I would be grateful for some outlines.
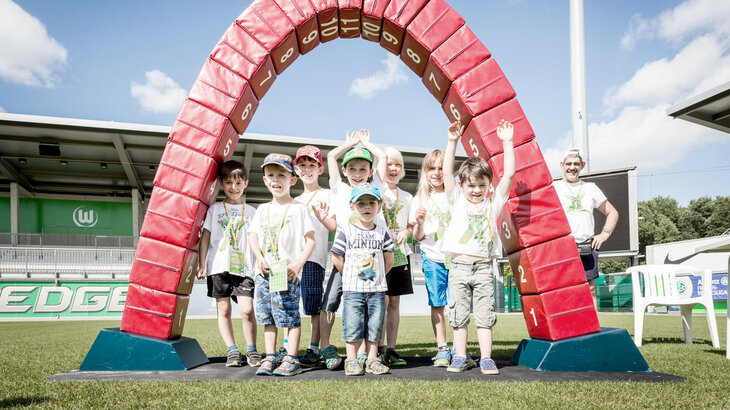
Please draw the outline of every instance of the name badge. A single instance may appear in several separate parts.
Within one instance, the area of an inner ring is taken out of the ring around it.
[[[244,264],[245,260],[243,252],[230,248],[230,265],[229,272],[235,274],[242,275],[245,273],[245,269]]]
[[[287,265],[286,260],[281,259],[277,259],[269,264],[270,273],[269,280],[270,280],[269,287],[270,291],[273,292],[288,291],[287,276]]]

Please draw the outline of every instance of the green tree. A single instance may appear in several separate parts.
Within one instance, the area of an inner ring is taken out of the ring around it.
[[[692,226],[697,238],[708,236],[706,232],[707,228],[706,221],[712,215],[714,207],[714,201],[709,197],[703,197],[690,201],[689,205],[687,208],[689,212],[687,223]]]
[[[679,216],[676,206],[676,201],[670,198],[657,197],[649,201],[643,201],[638,203],[639,222],[639,237],[640,253],[645,255],[646,246],[656,244],[670,242],[682,239],[680,232],[676,225],[667,214],[675,216],[678,220]],[[675,205],[675,209],[671,209],[672,201]]]
[[[711,215],[705,220],[705,236],[714,236],[722,234],[730,228],[730,196],[718,196],[713,202],[713,209]]]

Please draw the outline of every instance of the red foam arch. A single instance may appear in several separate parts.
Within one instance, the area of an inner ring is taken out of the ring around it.
[[[515,182],[508,201],[498,219],[502,243],[507,252],[521,296],[529,335],[535,338],[556,340],[601,330],[568,225],[532,129],[516,99],[514,90],[491,54],[466,25],[464,19],[443,0],[255,0],[230,26],[211,52],[178,115],[160,165],[141,234],[145,239],[140,241],[130,279],[130,287],[121,326],[124,331],[166,339],[181,336],[191,285],[191,250],[197,245],[203,217],[216,189],[215,175],[220,162],[231,158],[240,134],[244,133],[260,102],[275,81],[300,55],[338,37],[360,37],[377,43],[403,60],[419,77],[441,106],[450,121],[459,120],[467,126],[461,141],[469,155],[487,159],[495,171],[494,184],[501,178],[501,143],[495,132],[499,120],[506,119],[515,124],[516,168]]]

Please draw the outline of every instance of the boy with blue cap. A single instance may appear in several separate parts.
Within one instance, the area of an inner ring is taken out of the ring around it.
[[[389,373],[389,368],[382,363],[378,357],[377,345],[381,335],[385,313],[385,293],[387,289],[386,275],[393,265],[393,241],[387,229],[381,224],[376,224],[376,219],[381,209],[381,198],[379,189],[368,183],[362,183],[352,188],[350,200],[350,207],[355,217],[355,221],[338,226],[332,250],[332,263],[342,275],[343,303],[343,337],[346,343],[347,358],[345,362],[345,374],[349,376],[360,375],[365,373],[380,374]],[[358,362],[357,355],[364,341],[368,358],[364,367]]]

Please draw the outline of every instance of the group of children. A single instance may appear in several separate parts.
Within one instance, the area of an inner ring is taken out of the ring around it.
[[[310,145],[299,148],[293,161],[289,155],[271,153],[263,160],[263,180],[273,199],[255,209],[242,203],[241,197],[248,184],[247,170],[239,161],[226,161],[220,168],[219,179],[226,198],[209,207],[200,244],[200,266],[196,277],[207,280],[208,296],[216,300],[219,331],[228,349],[227,366],[243,366],[243,357],[234,340],[231,317],[231,299],[238,303],[246,345],[246,361],[257,368],[257,375],[294,376],[307,367],[339,368],[344,363],[330,339],[336,313],[342,301],[343,338],[346,344],[345,375],[388,374],[389,367],[407,365],[395,350],[398,332],[400,295],[412,294],[409,237],[419,241],[433,328],[438,348],[433,364],[457,373],[477,364],[466,354],[467,328],[472,310],[476,321],[480,352],[479,368],[485,375],[499,372],[491,357],[492,331],[495,322],[492,260],[499,252],[495,221],[507,197],[515,171],[511,123],[502,120],[497,130],[504,147],[504,175],[495,189],[491,190],[492,171],[484,159],[470,158],[458,169],[458,185],[453,173],[456,145],[464,129],[457,121],[449,127],[446,151],[435,150],[425,156],[416,197],[396,186],[404,174],[403,157],[393,148],[380,149],[371,142],[369,130],[347,132],[345,142],[327,153],[330,190],[319,187],[318,178],[325,170],[320,149]],[[298,356],[301,327],[300,298],[306,315],[311,319],[310,343],[302,357]],[[449,323],[454,330],[453,351],[447,346],[444,307],[449,304]],[[257,325],[264,325],[265,357],[256,350]],[[289,192],[299,176],[305,191],[295,199]],[[284,346],[276,351],[277,329],[284,329]],[[324,283],[328,257],[334,268]],[[334,245],[328,249],[328,233],[334,232]],[[337,162],[340,157],[346,182],[342,180]]]

